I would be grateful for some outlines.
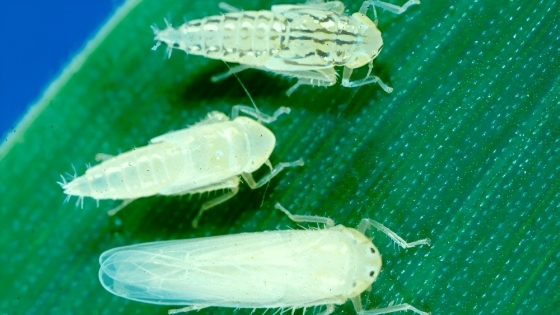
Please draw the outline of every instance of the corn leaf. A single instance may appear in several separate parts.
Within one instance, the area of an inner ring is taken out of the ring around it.
[[[136,200],[113,218],[105,213],[119,202],[84,200],[83,209],[67,202],[56,181],[84,172],[97,153],[117,154],[147,144],[152,137],[194,124],[212,110],[229,113],[233,104],[251,104],[235,77],[215,84],[208,79],[228,69],[223,62],[175,51],[168,60],[164,48],[149,50],[155,44],[150,25],[164,26],[164,17],[177,26],[185,21],[221,13],[215,1],[130,1],[124,4],[53,83],[0,148],[0,264],[0,314],[166,314],[169,306],[142,304],[106,293],[98,281],[98,256],[107,249],[136,243],[297,227],[273,206],[277,201],[297,214],[328,216],[349,227],[355,227],[364,216],[381,222],[409,241],[429,237],[433,246],[401,250],[382,234],[374,231],[373,238],[383,255],[384,269],[371,290],[362,296],[365,309],[384,307],[392,303],[408,303],[434,314],[551,314],[560,312],[560,234],[560,130],[559,1],[425,1],[399,16],[379,10],[378,14],[385,45],[372,70],[395,89],[389,95],[374,84],[353,89],[341,87],[301,87],[289,98],[283,93],[296,81],[252,69],[238,75],[262,112],[271,113],[280,106],[289,106],[293,111],[269,126],[278,139],[271,163],[303,159],[306,165],[281,172],[267,187],[252,191],[244,183],[238,196],[206,213],[196,230],[190,224],[201,204],[222,192],[191,196],[166,197],[156,196]],[[230,2],[247,10],[270,9],[273,1]],[[207,308],[196,314],[232,314],[233,309]],[[350,302],[336,308],[337,315],[355,313]],[[361,2],[347,3],[349,13],[358,11]],[[354,79],[366,75],[365,69],[354,72]],[[251,310],[237,310],[235,314],[251,314]],[[318,314],[322,308],[306,311]]]

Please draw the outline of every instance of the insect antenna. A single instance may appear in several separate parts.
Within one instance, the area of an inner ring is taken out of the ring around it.
[[[232,72],[233,75],[246,93],[258,116],[258,120],[257,121],[262,124],[262,118],[261,113],[257,107],[256,104],[245,86],[235,72]],[[270,180],[266,185],[265,189],[261,203],[261,208],[264,203],[265,195],[266,197],[266,192],[270,184]],[[272,170],[273,168],[270,162],[266,160],[266,165]],[[231,68],[228,64],[224,62],[229,69],[231,70]]]
[[[265,188],[263,195],[263,196],[260,207],[262,207],[264,203],[265,198],[267,190],[268,190],[270,183],[270,181],[268,181]],[[272,172],[273,168],[273,167],[269,160],[268,159],[265,163],[270,169]]]
[[[239,83],[246,93],[258,116],[258,120],[256,120],[260,123],[262,123],[262,118],[261,113],[257,107],[253,99],[245,86],[239,78],[235,72],[232,72],[233,75]],[[225,62],[224,62],[228,68],[229,69],[231,70],[231,67]]]

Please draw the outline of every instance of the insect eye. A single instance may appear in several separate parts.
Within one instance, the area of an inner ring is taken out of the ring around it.
[[[373,277],[375,275],[375,271],[371,271],[369,275],[371,276],[369,277]]]
[[[370,248],[372,254],[375,254],[376,252],[374,248],[372,248],[374,247]]]

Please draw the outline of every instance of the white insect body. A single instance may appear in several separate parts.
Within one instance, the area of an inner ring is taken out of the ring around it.
[[[288,96],[301,84],[324,86],[334,85],[337,80],[334,66],[344,66],[342,85],[346,87],[355,87],[376,82],[386,91],[390,93],[392,89],[375,76],[371,76],[372,62],[381,50],[383,43],[381,33],[377,27],[377,16],[373,22],[366,15],[369,5],[375,13],[375,6],[385,9],[397,14],[403,13],[410,5],[419,4],[419,0],[410,0],[401,7],[375,0],[363,1],[360,11],[351,15],[344,14],[344,4],[339,1],[330,1],[316,0],[296,5],[273,5],[270,11],[241,11],[223,3],[219,6],[229,12],[222,15],[193,20],[174,29],[168,22],[164,31],[153,27],[157,43],[154,49],[162,42],[168,44],[168,55],[172,48],[181,49],[188,53],[241,64],[224,74],[213,77],[214,82],[246,69],[255,68],[298,78],[298,83],[288,90]],[[369,64],[369,70],[365,79],[350,82],[353,69]]]
[[[202,212],[233,197],[238,192],[239,176],[243,177],[249,186],[254,189],[262,186],[286,167],[303,165],[302,161],[278,164],[274,169],[268,160],[275,146],[275,135],[260,123],[250,118],[238,115],[239,111],[258,117],[268,124],[284,113],[289,113],[289,109],[282,107],[272,116],[261,114],[248,106],[233,106],[231,121],[224,113],[213,112],[204,120],[191,127],[159,136],[151,140],[149,145],[129,151],[114,157],[101,156],[103,162],[88,169],[84,175],[67,182],[63,179],[62,186],[66,194],[97,199],[125,199],[124,204],[109,213],[113,214],[136,198],[154,195],[174,195],[199,193],[229,188],[229,192],[205,203],[192,224],[196,226]],[[272,168],[270,173],[256,183],[251,174],[264,164]]]
[[[404,248],[408,248],[423,244],[430,245],[429,239],[408,243],[378,222],[364,218],[356,230],[339,225],[334,226],[334,222],[328,218],[310,216],[294,216],[278,204],[277,208],[282,209],[293,221],[325,223],[326,228],[317,230],[290,230],[250,233],[195,239],[148,243],[117,248],[104,252],[100,257],[99,279],[106,290],[118,296],[146,303],[172,305],[191,305],[184,308],[169,311],[170,314],[192,311],[212,306],[239,308],[303,308],[326,305],[326,309],[321,315],[332,314],[335,304],[343,304],[350,298],[358,314],[378,314],[410,310],[420,314],[430,314],[421,311],[408,304],[393,305],[383,309],[363,310],[360,297],[361,293],[369,289],[381,270],[382,261],[378,249],[365,234],[370,227],[379,229]]]

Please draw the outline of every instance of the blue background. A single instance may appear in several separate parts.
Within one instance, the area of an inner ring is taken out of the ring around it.
[[[84,46],[88,40],[92,37],[122,1],[116,0],[100,0],[94,1],[72,0],[60,0],[49,1],[35,0],[22,2],[0,0],[0,139],[5,137],[7,133],[12,131],[29,107],[39,99],[50,82],[54,80],[64,67]]]

